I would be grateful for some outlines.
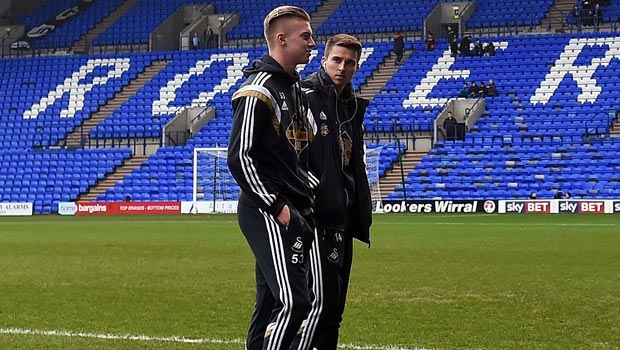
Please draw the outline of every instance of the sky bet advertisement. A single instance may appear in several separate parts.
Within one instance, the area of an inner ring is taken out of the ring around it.
[[[602,200],[514,200],[498,201],[498,213],[536,214],[593,214],[620,213],[620,201]]]

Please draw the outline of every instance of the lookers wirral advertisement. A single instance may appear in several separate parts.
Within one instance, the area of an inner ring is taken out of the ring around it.
[[[497,212],[497,201],[489,200],[402,200],[387,200],[382,202],[382,212],[387,213],[487,213],[489,214]]]
[[[574,199],[541,199],[537,200],[406,200],[393,200],[383,201],[378,212],[387,213],[460,213],[513,214],[603,214],[620,213],[620,200]]]

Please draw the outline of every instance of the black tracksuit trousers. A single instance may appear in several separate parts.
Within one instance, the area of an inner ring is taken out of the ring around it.
[[[309,261],[309,278],[311,297],[311,308],[307,318],[304,322],[303,333],[297,336],[291,350],[309,350],[315,348],[319,350],[337,350],[339,330],[344,312],[350,277],[353,253],[353,240],[351,234],[318,228],[312,246]]]
[[[288,228],[279,223],[274,216],[257,207],[240,200],[237,213],[239,225],[256,259],[256,302],[250,325],[246,342],[246,350],[289,350],[291,344],[310,308],[310,300],[306,267],[304,261],[307,257],[313,236],[303,231],[301,215],[291,206],[291,218]]]

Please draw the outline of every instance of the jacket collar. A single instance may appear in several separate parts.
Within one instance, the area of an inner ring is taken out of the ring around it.
[[[264,54],[260,59],[253,62],[251,67],[244,70],[244,74],[247,78],[249,75],[259,72],[267,72],[285,79],[289,84],[293,84],[299,80],[299,74],[295,71],[293,75],[287,73],[284,69],[274,58],[267,54]]]
[[[324,69],[321,67],[319,71],[311,74],[305,81],[309,84],[312,89],[319,90],[333,89],[336,92],[336,88]],[[346,100],[350,99],[354,94],[352,83],[348,83],[344,88],[342,93],[340,97]]]

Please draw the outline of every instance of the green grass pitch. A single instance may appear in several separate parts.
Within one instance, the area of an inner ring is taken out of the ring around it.
[[[357,241],[349,298],[341,333],[341,347],[350,349],[507,350],[547,350],[620,349],[620,215],[375,215],[370,249]],[[0,349],[127,350],[243,349],[242,342],[253,306],[254,288],[253,259],[233,215],[187,215],[183,216],[153,216],[81,217],[40,216],[24,218],[0,218]]]

